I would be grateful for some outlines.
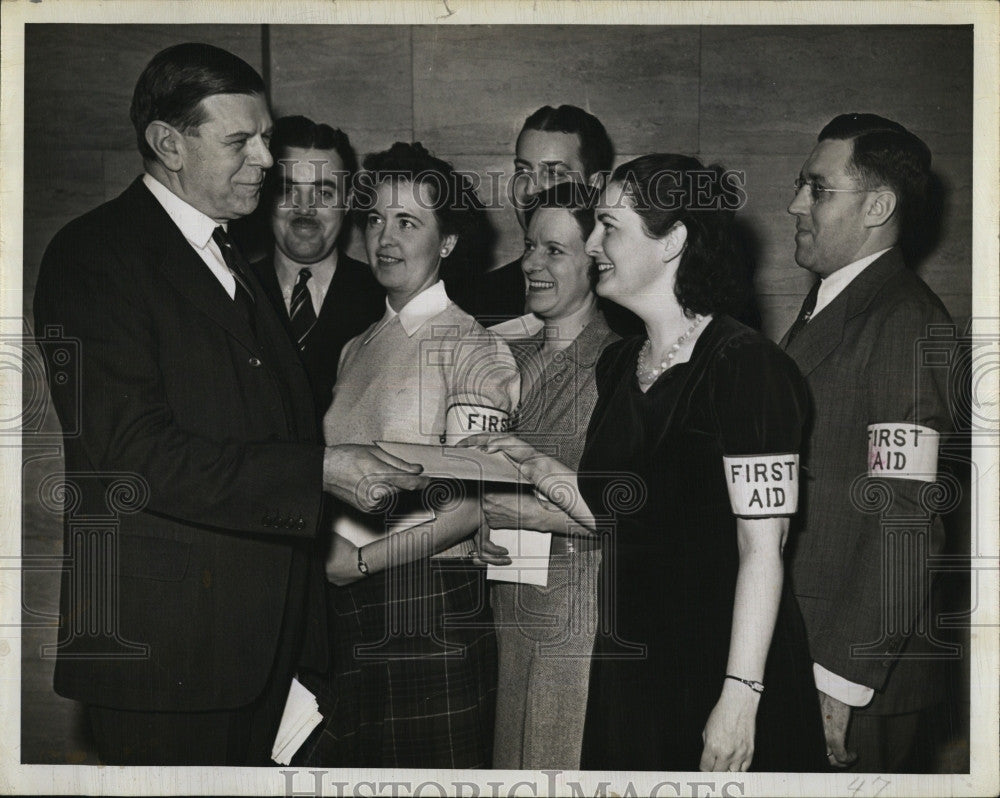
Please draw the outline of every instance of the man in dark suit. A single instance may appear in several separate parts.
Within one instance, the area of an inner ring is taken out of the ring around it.
[[[66,539],[55,683],[58,694],[85,702],[101,760],[108,764],[266,764],[295,667],[323,661],[322,572],[307,553],[318,526],[323,490],[362,507],[373,504],[367,473],[406,489],[424,483],[407,465],[363,447],[324,447],[319,443],[307,378],[277,315],[226,233],[228,222],[254,210],[271,157],[266,146],[272,127],[260,76],[240,58],[207,44],[181,44],[156,54],[137,81],[130,112],[146,171],[122,195],[71,222],[56,235],[42,259],[33,311],[38,332],[76,342],[80,360],[72,380],[59,356],[48,358],[50,391],[64,431],[66,470]]]
[[[613,164],[613,146],[603,125],[595,116],[573,105],[562,105],[557,108],[543,106],[527,117],[518,136],[515,148],[514,171],[512,190],[515,212],[522,229],[526,226],[525,213],[533,197],[553,185],[571,180],[600,189]],[[471,278],[472,284],[455,289],[455,301],[486,326],[525,315],[526,286],[520,257],[508,264]]]
[[[336,248],[343,229],[357,160],[346,135],[341,131],[299,115],[277,119],[270,147],[276,165],[267,178],[266,204],[274,237],[273,253],[253,264],[264,290],[285,323],[306,369],[320,420],[330,406],[340,353],[345,343],[382,317],[385,311],[385,292],[373,276],[367,264],[356,261]]]
[[[925,723],[921,713],[937,701],[931,637],[914,633],[930,612],[930,581],[925,557],[942,551],[943,522],[926,503],[923,488],[936,479],[939,438],[950,429],[947,371],[921,366],[919,343],[951,324],[941,301],[904,263],[899,244],[904,227],[918,217],[929,175],[931,156],[925,144],[899,124],[871,114],[845,114],[829,122],[801,171],[789,212],[796,217],[796,262],[818,278],[782,343],[809,382],[815,412],[807,446],[804,504],[790,572],[808,632],[831,766],[893,773],[920,766],[910,756]]]

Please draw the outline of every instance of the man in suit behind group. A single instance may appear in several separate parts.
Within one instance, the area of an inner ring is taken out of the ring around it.
[[[265,209],[270,212],[270,223],[274,238],[273,254],[252,264],[266,292],[284,321],[306,369],[320,420],[330,406],[340,353],[345,343],[380,318],[385,310],[385,291],[374,278],[368,265],[357,261],[338,250],[338,241],[343,233],[353,177],[357,169],[356,157],[344,132],[301,116],[288,116],[276,120],[270,149],[276,163],[266,182]]]
[[[613,146],[603,125],[595,116],[574,105],[562,105],[557,108],[543,106],[527,117],[518,136],[515,147],[512,195],[516,215],[522,230],[526,226],[525,213],[533,198],[549,187],[564,182],[573,181],[599,189],[613,164]],[[479,275],[469,276],[473,284],[456,288],[455,300],[485,326],[515,318],[525,314],[526,293],[525,280],[520,258]]]
[[[921,487],[936,479],[939,436],[949,431],[947,370],[920,367],[919,343],[951,323],[939,298],[905,265],[899,244],[904,227],[918,218],[929,176],[931,156],[925,144],[901,125],[873,114],[844,114],[828,123],[801,171],[789,212],[796,217],[795,262],[818,277],[783,345],[808,379],[815,413],[806,449],[803,524],[795,542],[791,575],[807,628],[831,765],[880,772],[898,772],[927,766],[913,760],[914,745],[926,725],[926,710],[939,699],[929,637],[913,633],[930,612],[930,581],[925,557],[942,551],[942,519],[921,504]]]
[[[75,371],[54,356],[47,359],[51,394],[65,435],[65,551],[55,683],[57,693],[85,703],[101,761],[107,764],[266,765],[292,674],[300,662],[321,667],[325,650],[321,566],[307,555],[318,527],[323,490],[359,506],[371,507],[372,494],[364,490],[369,473],[404,490],[425,484],[415,468],[365,447],[323,447],[319,442],[307,378],[281,323],[227,233],[228,222],[254,211],[271,158],[267,147],[272,125],[261,78],[247,63],[223,50],[202,44],[180,44],[156,54],[137,81],[130,110],[146,172],[117,198],[71,222],[56,235],[42,258],[33,311],[39,336],[75,341],[80,360]]]

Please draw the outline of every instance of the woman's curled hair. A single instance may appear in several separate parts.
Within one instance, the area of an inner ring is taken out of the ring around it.
[[[751,296],[749,258],[735,230],[734,220],[735,210],[746,200],[742,173],[728,171],[717,165],[705,166],[696,158],[681,155],[657,153],[640,157],[619,166],[612,174],[611,181],[622,184],[624,194],[642,221],[645,232],[653,238],[663,238],[676,223],[683,224],[688,234],[676,275],[674,291],[678,301],[688,315],[717,313],[738,314]]]

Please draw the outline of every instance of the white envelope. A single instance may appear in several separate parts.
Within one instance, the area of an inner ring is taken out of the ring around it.
[[[515,465],[501,453],[488,453],[476,448],[383,441],[375,441],[376,445],[388,453],[408,462],[423,466],[425,475],[465,480],[529,484]]]
[[[272,751],[272,760],[283,765],[288,765],[292,757],[305,741],[314,728],[322,722],[323,717],[318,710],[318,705],[312,693],[293,677]]]
[[[507,529],[490,529],[490,540],[508,550],[512,563],[505,566],[487,565],[487,579],[501,581],[536,585],[544,588],[547,584],[549,560],[551,547],[551,533],[529,530]]]

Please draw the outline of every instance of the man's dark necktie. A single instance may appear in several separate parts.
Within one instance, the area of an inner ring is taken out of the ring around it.
[[[236,282],[236,300],[244,303],[248,309],[250,318],[253,318],[252,308],[255,302],[255,298],[250,286],[247,276],[248,264],[224,229],[220,226],[214,229],[212,237],[219,248],[225,262]]]
[[[292,292],[289,310],[291,326],[297,344],[300,349],[304,348],[305,339],[317,320],[308,286],[308,282],[312,276],[311,270],[303,267],[299,272],[298,278]]]
[[[805,326],[811,317],[816,305],[821,280],[817,279],[809,292],[806,296],[796,319],[789,331],[785,343],[785,347],[789,346],[793,340],[801,331]]]

